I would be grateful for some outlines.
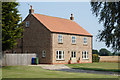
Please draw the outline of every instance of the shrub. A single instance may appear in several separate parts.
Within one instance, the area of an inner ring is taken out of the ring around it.
[[[92,61],[95,62],[99,62],[99,58],[98,54],[93,54],[92,57]]]

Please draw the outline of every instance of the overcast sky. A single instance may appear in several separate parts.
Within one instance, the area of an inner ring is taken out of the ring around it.
[[[104,29],[103,28],[102,24],[99,24],[98,22],[98,18],[97,18],[92,14],[91,7],[89,2],[20,2],[20,4],[18,8],[20,13],[24,20],[24,18],[29,14],[29,9],[31,4],[32,5],[35,13],[37,13],[51,16],[64,18],[68,19],[70,18],[70,14],[73,13],[74,19],[74,21],[84,28],[85,29],[91,34],[93,35],[93,49],[97,49],[98,50],[102,48],[107,48],[109,50],[111,49],[106,47],[104,42],[97,42],[96,39],[96,35],[98,34],[98,30]]]

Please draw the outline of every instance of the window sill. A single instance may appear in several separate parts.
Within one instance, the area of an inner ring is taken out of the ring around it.
[[[72,45],[76,45],[76,43],[72,43]]]
[[[29,26],[24,26],[27,28],[29,28]]]
[[[89,58],[83,58],[83,60],[89,60]]]
[[[63,42],[59,43],[58,41],[58,44],[63,44]]]
[[[87,46],[89,44],[86,43],[85,45],[85,43],[82,45]]]
[[[58,59],[55,61],[66,61],[63,59]]]

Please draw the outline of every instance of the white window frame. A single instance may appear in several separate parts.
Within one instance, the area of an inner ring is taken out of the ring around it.
[[[26,21],[25,24],[26,27],[29,27],[30,23],[29,21]]]
[[[72,36],[72,44],[76,44],[76,36]]]
[[[63,43],[63,35],[62,34],[58,34],[58,43]]]
[[[46,51],[44,49],[42,52],[42,57],[45,58],[46,56]]]
[[[64,51],[60,50],[57,50],[56,53],[56,60],[64,60],[64,55],[65,55]],[[61,59],[60,56],[60,51],[61,53]]]
[[[82,51],[82,59],[89,59],[89,55],[88,51]]]
[[[71,58],[76,58],[76,51],[71,51]],[[72,55],[73,52],[73,57]]]
[[[87,44],[87,37],[84,37],[83,40],[83,44]]]

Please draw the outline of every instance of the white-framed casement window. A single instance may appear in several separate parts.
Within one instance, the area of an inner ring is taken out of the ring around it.
[[[76,37],[74,36],[72,36],[72,44],[76,44]]]
[[[46,51],[44,49],[42,52],[42,56],[43,58],[46,57]]]
[[[88,51],[82,51],[82,59],[88,59],[89,53],[88,55]]]
[[[71,54],[71,58],[76,58],[76,51],[72,51]]]
[[[29,21],[26,21],[25,26],[28,27],[29,27],[30,24]]]
[[[63,38],[62,34],[59,34],[58,37],[58,43],[63,43]]]
[[[64,51],[62,51],[58,50],[57,52],[56,50],[56,60],[64,60]]]
[[[83,43],[86,44],[87,44],[87,37],[84,37],[83,39]]]

